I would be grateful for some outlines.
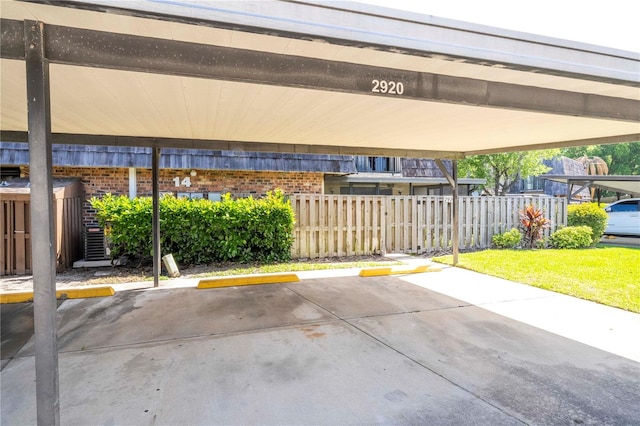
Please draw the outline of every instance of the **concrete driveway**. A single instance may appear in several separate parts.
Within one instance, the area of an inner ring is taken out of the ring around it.
[[[624,357],[508,317],[530,312],[552,319],[568,303],[577,303],[588,317],[601,312],[602,327],[622,329],[621,340],[631,340],[640,316],[583,301],[573,302],[536,289],[531,290],[450,267],[441,272],[400,277],[340,277],[305,279],[298,283],[201,290],[181,288],[118,292],[113,298],[68,300],[59,306],[61,424],[434,424],[640,424],[640,362]],[[29,340],[1,370],[1,424],[35,424],[35,395],[33,342]],[[599,334],[598,325],[584,334]],[[29,309],[29,303],[9,309]],[[452,298],[447,292],[468,295]],[[475,283],[476,290],[464,290]],[[476,299],[476,305],[463,299]]]
[[[630,236],[632,235],[623,236],[605,235],[600,241],[601,244],[609,245],[614,246],[619,246],[636,248],[640,248],[640,236]]]

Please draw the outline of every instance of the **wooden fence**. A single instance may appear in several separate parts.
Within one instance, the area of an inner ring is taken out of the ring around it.
[[[19,275],[32,273],[33,260],[31,254],[31,240],[30,195],[28,188],[1,188],[0,195],[0,275]],[[56,244],[57,270],[61,271],[71,267],[74,261],[82,257],[82,233],[81,228],[82,216],[82,193],[79,181],[74,181],[65,186],[54,188],[54,220],[56,235]]]
[[[11,200],[3,199],[1,203],[0,218],[0,234],[2,237],[0,244],[0,275],[9,275],[30,273],[32,269],[30,223],[30,204],[22,200]]]
[[[448,250],[452,247],[452,197],[432,196],[357,196],[335,195],[292,195],[290,198],[296,217],[292,258],[313,258],[392,253],[433,253]],[[543,209],[545,216],[552,221],[551,227],[545,231],[545,238],[559,226],[566,224],[566,200],[561,198],[515,197],[459,197],[459,246],[461,250],[487,248],[491,246],[491,237],[495,234],[504,232],[519,225],[519,211],[531,204]]]

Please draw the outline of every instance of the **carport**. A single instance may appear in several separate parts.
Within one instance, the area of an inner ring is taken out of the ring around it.
[[[596,187],[621,193],[625,193],[634,196],[640,196],[640,176],[632,175],[602,175],[598,176],[594,175],[544,175],[543,178],[568,185],[567,186],[567,199],[569,200],[586,188]],[[579,189],[577,190],[573,189],[576,185]]]
[[[640,59],[639,54],[356,4],[296,1],[199,3],[178,5],[171,2],[53,1],[42,4],[19,1],[2,3],[1,76],[1,140],[29,142],[32,191],[33,258],[42,260],[34,265],[34,295],[38,420],[40,424],[59,422],[55,287],[55,260],[51,197],[51,143],[153,146],[155,274],[159,272],[159,249],[157,195],[158,160],[163,147],[288,152],[353,154],[457,159],[473,154],[578,145],[635,141],[640,139]],[[447,175],[457,194],[455,166],[453,176]]]

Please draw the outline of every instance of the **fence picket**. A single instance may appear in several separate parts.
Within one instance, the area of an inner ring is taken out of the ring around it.
[[[13,244],[15,220],[14,221],[15,213],[15,202],[11,202],[10,207],[7,213],[8,220],[7,227],[7,248],[8,256],[7,275],[15,274],[15,260],[16,254],[14,250],[15,245]]]
[[[7,251],[8,240],[6,226],[7,212],[10,207],[10,202],[0,200],[0,208],[2,209],[0,212],[0,237],[3,239],[0,242],[0,275],[4,275],[6,273]]]
[[[362,252],[363,242],[363,198],[361,195],[356,201],[356,203],[354,207],[355,211],[355,227],[354,234],[356,238],[354,244],[354,254],[359,256]]]
[[[450,249],[452,242],[452,197],[432,196],[365,196],[297,194],[290,197],[296,218],[292,258],[305,258],[393,252],[430,253]],[[545,214],[552,222],[550,229],[545,230],[545,237],[551,234],[557,227],[566,223],[566,198],[508,197],[460,197],[460,212],[459,231],[461,249],[481,249],[490,247],[492,235],[504,232],[518,225],[518,212],[527,205],[533,204],[544,210]],[[14,241],[7,241],[7,226],[13,226],[13,217],[3,220],[5,244],[0,247],[0,255],[4,250],[4,260]],[[4,211],[10,210],[5,203]]]
[[[344,211],[344,206],[346,202],[346,197],[337,197],[337,236],[336,234],[337,242],[337,256],[342,256],[345,251],[344,244],[345,240],[344,233],[345,222]]]
[[[385,255],[387,252],[386,242],[387,240],[386,226],[387,226],[388,197],[379,198],[380,212],[380,222],[379,233],[380,241],[379,246],[380,254]]]

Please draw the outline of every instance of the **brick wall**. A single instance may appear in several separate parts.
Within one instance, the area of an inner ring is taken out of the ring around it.
[[[229,193],[236,197],[252,196],[261,197],[269,191],[279,188],[288,194],[299,193],[308,193],[323,194],[323,173],[277,172],[229,171],[213,170],[196,170],[196,176],[190,176],[190,170],[170,169],[161,169],[159,173],[160,177],[159,191],[162,193],[171,192],[175,194],[182,193],[205,193],[205,199],[208,193]],[[129,170],[125,168],[95,168],[54,166],[53,171],[53,178],[74,177],[81,179],[85,193],[85,200],[83,204],[83,224],[96,224],[95,213],[88,201],[93,197],[109,193],[116,195],[129,195]],[[151,196],[152,188],[151,169],[136,169],[137,196]],[[24,178],[29,176],[28,166],[23,166],[20,173]]]
[[[286,193],[323,193],[323,173],[273,172],[231,171],[205,170],[196,170],[196,176],[190,176],[190,170],[162,169],[160,173],[160,192],[199,192],[230,193],[234,196],[246,196],[251,195],[258,197],[265,195],[269,191],[280,188]],[[150,170],[137,169],[138,195],[151,195],[152,185]],[[187,187],[183,183],[187,177],[191,186]]]

